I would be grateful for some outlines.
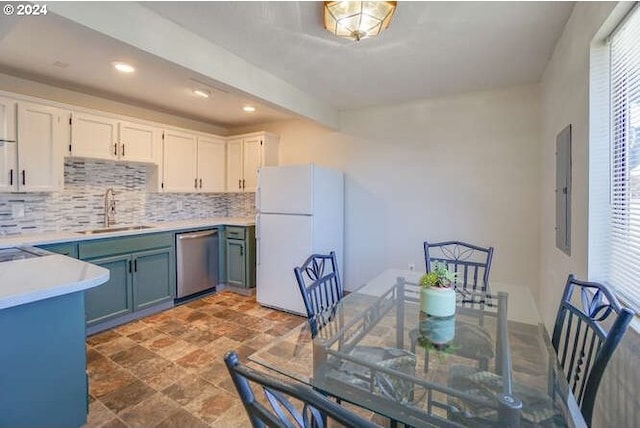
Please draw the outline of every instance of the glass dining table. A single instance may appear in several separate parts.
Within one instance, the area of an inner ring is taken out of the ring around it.
[[[323,316],[318,334],[313,337],[307,321],[250,356],[249,360],[263,367],[307,384],[322,392],[410,426],[571,426],[582,427],[586,425],[557,361],[555,353],[530,293],[526,287],[492,283],[487,292],[456,289],[456,313],[453,317],[433,318],[420,311],[419,272],[390,269],[385,271],[357,290],[344,297],[337,306]]]

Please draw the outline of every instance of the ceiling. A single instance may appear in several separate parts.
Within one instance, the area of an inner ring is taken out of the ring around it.
[[[247,62],[339,110],[352,109],[407,102],[415,100],[538,82],[573,7],[573,2],[400,2],[390,28],[379,37],[356,42],[337,38],[322,28],[322,2],[140,2],[142,6],[243,59]],[[255,124],[295,117],[295,113],[226,86],[204,76],[50,13],[45,17],[28,19],[0,16],[0,71],[50,83],[227,127]],[[128,60],[136,65],[138,71],[128,76],[118,75],[109,64],[115,60]],[[191,91],[196,86],[207,86],[213,93],[209,99],[196,98]],[[258,112],[251,114],[243,113],[240,108],[248,102],[258,106]],[[108,7],[119,7],[117,1]]]

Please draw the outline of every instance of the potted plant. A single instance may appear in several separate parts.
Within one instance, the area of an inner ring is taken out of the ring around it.
[[[428,315],[436,317],[448,317],[455,314],[456,300],[455,291],[453,287],[456,276],[455,272],[449,271],[445,263],[435,263],[431,272],[425,274],[420,278],[421,291],[420,300],[421,306],[421,310]]]

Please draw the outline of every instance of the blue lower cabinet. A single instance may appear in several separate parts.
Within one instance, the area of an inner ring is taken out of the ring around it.
[[[242,287],[246,287],[246,255],[245,240],[230,239],[226,239],[226,266],[227,282],[228,284]]]
[[[75,241],[70,243],[65,243],[42,245],[38,246],[38,247],[51,252],[61,254],[70,257],[74,258],[78,258],[78,245]]]
[[[136,312],[143,311],[140,316],[153,312],[155,307],[160,310],[173,304],[176,280],[175,265],[175,251],[171,232],[156,234],[104,239],[80,242],[78,248],[79,257],[83,260],[109,269],[111,278],[106,283],[91,289],[86,294],[86,313],[87,325],[95,332],[136,318]]]
[[[110,273],[110,277],[107,282],[99,286],[87,290],[85,294],[85,301],[87,326],[91,326],[126,314],[132,312],[133,306],[132,276],[130,271],[131,259],[130,254],[86,260],[88,262],[109,269]]]
[[[0,427],[82,427],[87,421],[87,390],[84,297],[82,291],[70,294],[0,310],[0,329],[3,341],[0,360]]]
[[[134,310],[140,310],[173,300],[173,296],[175,288],[175,258],[172,249],[159,249],[136,253],[132,256],[133,260],[133,272]]]
[[[256,263],[255,226],[242,227],[234,226],[226,227],[224,248],[225,264],[224,274],[228,285],[244,288],[250,288],[255,287],[256,279],[255,267]]]

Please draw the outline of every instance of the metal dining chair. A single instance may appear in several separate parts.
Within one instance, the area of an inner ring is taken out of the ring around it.
[[[425,258],[426,272],[428,273],[439,263],[445,264],[448,270],[456,273],[456,292],[463,295],[462,299],[464,303],[466,291],[488,291],[490,270],[494,251],[493,247],[483,247],[460,241],[448,241],[433,243],[425,241],[423,245]],[[474,346],[467,346],[461,350],[456,352],[457,355],[478,361],[479,368],[483,371],[487,369],[491,358],[495,356],[490,339],[487,339],[488,332],[484,331],[482,318],[478,325],[456,322],[455,338],[459,341],[469,344],[476,342]],[[419,337],[418,331],[414,330],[409,334],[412,341],[412,351],[414,351]],[[425,353],[425,362],[424,367],[425,373],[429,368],[429,352],[428,349]],[[462,308],[469,307],[478,308],[478,303],[474,301],[474,303],[462,304]]]
[[[622,306],[608,287],[600,283],[580,281],[572,274],[568,277],[558,310],[551,341],[553,347],[556,351],[559,365],[576,399],[587,425],[591,426],[596,395],[605,369],[634,316],[634,312]],[[554,417],[555,412],[550,398],[529,392],[526,386],[516,384],[513,389],[516,396],[520,395],[523,402],[523,418],[533,423],[539,423]],[[468,371],[464,376],[452,376],[452,386],[459,387],[465,384],[467,390],[475,390],[493,394],[500,392],[502,387],[501,377],[489,372]]]
[[[568,278],[558,311],[552,337],[552,344],[557,353],[560,365],[577,400],[587,424],[591,425],[596,394],[605,369],[635,314],[629,309],[621,306],[618,300],[607,286],[594,282],[578,281],[572,273]],[[579,299],[579,304],[575,302]]]
[[[294,268],[296,279],[304,301],[311,333],[314,338],[321,333],[322,328],[335,327],[331,322],[336,315],[339,304],[344,295],[344,291],[340,278],[335,252],[331,250],[330,254],[313,254],[307,258],[301,266]],[[393,378],[383,373],[372,374],[369,370],[356,364],[344,362],[332,373],[338,379],[356,385],[361,385],[366,390],[374,384],[381,394],[395,401],[405,403],[410,402],[416,399],[412,385],[404,380]],[[370,364],[393,369],[409,374],[415,373],[416,360],[414,353],[406,350],[389,347],[365,346],[357,345],[348,353],[361,360],[365,360]],[[395,420],[391,423],[395,427]]]
[[[331,250],[330,254],[314,254],[307,258],[301,267],[294,267],[294,272],[305,306],[312,335],[315,337],[320,329],[332,319],[336,304],[342,299],[344,292],[340,279],[335,252]]]
[[[433,266],[437,263],[444,263],[450,271],[456,272],[456,288],[460,289],[487,290],[489,282],[489,274],[494,250],[493,247],[482,247],[460,241],[449,241],[433,243],[425,241],[424,246],[425,264],[427,273],[431,272]]]
[[[339,405],[307,386],[299,383],[287,382],[275,378],[265,373],[254,370],[240,363],[236,352],[230,351],[224,358],[228,370],[251,422],[253,428],[272,427],[297,427],[322,428],[338,424],[345,427],[370,428],[379,426]],[[264,397],[255,396],[258,391],[264,392]]]

